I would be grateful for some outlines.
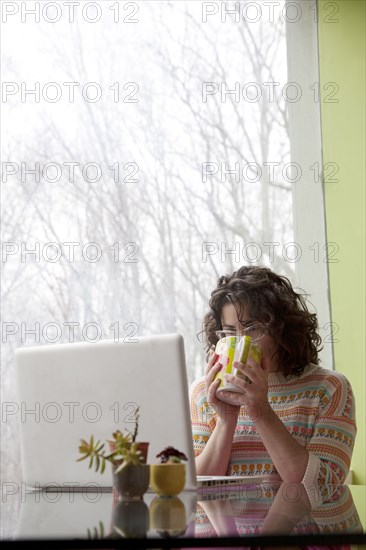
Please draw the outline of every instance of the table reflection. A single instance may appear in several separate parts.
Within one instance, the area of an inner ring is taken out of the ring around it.
[[[349,487],[343,486],[329,488],[330,498],[311,507],[305,488],[300,484],[291,483],[276,485],[265,484],[246,491],[246,498],[240,493],[223,492],[217,496],[215,493],[203,494],[197,505],[195,524],[195,537],[233,537],[258,534],[265,535],[340,533],[363,533],[363,528],[350,491]]]
[[[233,490],[229,487],[207,488],[194,492],[184,492],[176,497],[158,497],[152,493],[147,493],[141,501],[129,503],[118,500],[113,493],[102,493],[98,495],[62,492],[58,495],[49,492],[27,493],[25,500],[21,502],[20,518],[16,538],[35,539],[151,539],[177,538],[186,539],[228,537],[232,538],[258,536],[364,533],[349,487],[341,486],[329,492],[331,498],[312,508],[303,486],[299,484],[265,484],[245,487],[240,490]]]
[[[188,526],[187,519],[187,511],[191,519],[195,515],[196,495],[192,495],[190,502],[190,506],[186,506],[182,500],[178,497],[163,497],[155,496],[151,501],[148,506],[144,500],[136,502],[126,502],[122,500],[116,503],[113,510],[109,538],[144,538],[153,533],[163,538],[170,538],[179,537],[185,534]]]

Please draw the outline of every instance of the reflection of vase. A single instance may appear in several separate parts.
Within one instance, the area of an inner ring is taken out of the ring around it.
[[[149,487],[150,470],[150,466],[145,464],[137,465],[130,464],[126,466],[119,472],[115,473],[117,466],[113,466],[113,481],[114,487],[123,500],[128,501],[140,500]]]
[[[150,484],[154,492],[159,495],[172,496],[179,494],[184,489],[185,483],[185,478],[186,466],[182,463],[166,463],[164,464],[154,464],[150,466]]]
[[[149,511],[147,505],[141,500],[134,502],[127,502],[122,500],[114,508],[112,519],[112,532],[113,536],[119,535],[128,538],[143,538],[146,534],[149,528]]]
[[[186,529],[186,524],[187,520],[185,507],[182,501],[177,497],[155,497],[150,506],[150,528],[155,530],[160,533],[160,536],[171,537],[183,534]]]

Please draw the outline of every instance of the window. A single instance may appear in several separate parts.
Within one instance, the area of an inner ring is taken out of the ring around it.
[[[3,7],[3,55],[2,112],[7,135],[3,149],[3,336],[2,399],[15,403],[13,356],[16,346],[87,340],[136,338],[145,334],[178,331],[185,336],[189,380],[201,375],[205,351],[197,339],[211,290],[220,274],[229,273],[244,264],[264,264],[285,275],[311,293],[314,306],[320,311],[322,331],[330,330],[326,264],[324,260],[325,240],[321,179],[319,104],[314,99],[317,93],[317,44],[314,6],[292,3],[159,1],[81,3],[73,8],[62,2],[38,3],[12,2],[19,8],[12,13]],[[20,479],[16,438],[19,418],[12,414],[3,428],[4,479]]]

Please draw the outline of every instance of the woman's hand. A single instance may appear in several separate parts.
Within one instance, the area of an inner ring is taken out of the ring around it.
[[[234,435],[236,429],[240,406],[232,406],[223,402],[217,398],[216,391],[220,383],[220,379],[215,379],[215,377],[222,367],[219,360],[219,355],[212,350],[210,354],[207,366],[205,370],[205,390],[207,402],[209,406],[216,414],[214,421],[214,427],[211,425],[212,432],[202,452],[195,458],[197,475],[227,475],[229,466]]]
[[[234,406],[225,403],[216,397],[216,391],[220,384],[220,378],[215,379],[216,374],[219,373],[223,366],[219,360],[219,355],[212,350],[205,372],[205,385],[207,400],[210,406],[212,406],[220,420],[224,422],[227,420],[233,420],[236,424],[240,409],[240,405]]]
[[[231,392],[231,396],[235,399],[238,405],[246,405],[248,414],[252,416],[251,411],[258,415],[258,407],[260,411],[264,404],[268,406],[268,378],[270,366],[270,361],[268,357],[265,357],[260,364],[251,358],[249,358],[247,364],[245,364],[235,361],[232,366],[245,375],[250,381],[249,383],[240,377],[229,374],[224,375],[225,380],[236,386],[241,390],[240,393]]]

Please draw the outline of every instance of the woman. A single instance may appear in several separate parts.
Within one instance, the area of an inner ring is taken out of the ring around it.
[[[266,268],[256,267],[242,267],[232,275],[220,277],[209,302],[210,311],[204,317],[204,330],[207,347],[210,351],[204,378],[195,382],[191,389],[191,407],[197,474],[202,475],[263,475],[278,476],[286,483],[304,483],[311,503],[319,499],[319,488],[323,499],[330,486],[343,483],[349,470],[356,431],[354,400],[350,384],[342,374],[319,367],[318,353],[320,349],[321,339],[317,332],[317,319],[315,314],[309,312],[304,297],[294,291],[289,280]],[[220,381],[215,377],[222,367],[217,354],[212,350],[219,338],[217,331],[234,330],[244,335],[248,327],[262,349],[261,365],[249,358],[248,364],[237,363],[233,365],[249,378],[249,383],[236,376],[224,375],[227,381],[237,386],[236,405],[228,405],[217,398],[216,391]]]

